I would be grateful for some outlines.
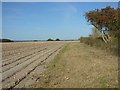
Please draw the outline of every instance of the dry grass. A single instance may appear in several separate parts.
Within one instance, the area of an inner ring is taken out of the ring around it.
[[[55,87],[62,88],[117,88],[118,86],[118,60],[116,56],[113,56],[104,52],[93,47],[89,47],[88,45],[82,44],[78,42],[70,43],[65,47],[63,49],[48,66],[47,69],[47,71],[43,74],[40,75],[40,78],[38,83],[33,86],[38,87],[49,87],[53,88]]]

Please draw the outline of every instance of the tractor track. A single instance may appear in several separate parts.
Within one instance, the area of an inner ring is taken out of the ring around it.
[[[62,47],[59,48],[53,52],[51,53],[43,60],[31,70],[28,72],[27,73],[25,76],[16,81],[14,85],[9,88],[5,89],[6,90],[10,90],[14,88],[16,86],[23,80],[33,71],[46,60],[59,49]]]
[[[31,54],[29,52],[25,52],[30,54],[23,56],[21,56],[21,57],[13,59],[14,60],[10,59],[9,59],[6,61],[5,59],[5,61],[3,60],[1,61],[4,61],[4,64],[2,64],[2,70],[3,68],[2,75],[2,82],[3,90],[10,90],[17,86],[22,80],[23,82],[25,78],[29,76],[31,72],[33,72],[36,68],[40,67],[40,66],[42,63],[47,61],[47,59],[49,59],[52,55],[53,57],[54,53],[61,49],[64,45],[64,43],[60,43],[56,42],[57,43],[50,43],[50,44],[39,47],[36,47],[35,51],[32,51]],[[19,55],[17,56],[20,56],[20,53]],[[29,50],[31,50],[30,48]],[[8,60],[10,60],[9,62]],[[21,54],[22,55],[22,52]]]
[[[22,57],[16,60],[15,62],[13,61],[10,63],[9,64],[13,64],[21,59],[23,59],[21,62],[18,62],[18,63],[12,66],[10,65],[11,66],[4,70],[4,66],[2,71],[2,73],[12,68],[13,68],[18,65],[21,64],[26,61],[29,60],[30,58],[35,57],[36,53],[33,54],[29,54],[29,55]],[[37,52],[38,53],[44,50],[47,48],[43,49]],[[30,56],[29,58],[28,56]],[[26,60],[24,60],[25,58]],[[27,57],[27,59],[26,58]],[[24,58],[24,59],[23,58]],[[24,60],[24,61],[23,60]],[[14,62],[14,63],[13,62]],[[7,65],[8,65],[8,64]]]

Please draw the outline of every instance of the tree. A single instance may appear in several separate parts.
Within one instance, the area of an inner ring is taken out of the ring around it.
[[[50,38],[46,41],[54,41],[54,40]]]
[[[112,7],[108,6],[107,7],[100,9],[96,9],[92,11],[88,12],[85,13],[85,17],[89,23],[90,22],[95,28],[97,28],[99,32],[100,32],[103,39],[106,43],[109,41],[110,41],[110,34],[109,36],[110,32],[118,32],[119,28],[118,21],[118,9],[110,8]]]
[[[58,39],[57,37],[56,41],[60,41],[59,37]]]
[[[100,37],[100,32],[94,27],[93,26],[92,31],[91,37],[97,38]]]
[[[15,42],[13,40],[7,39],[0,39],[0,42]]]

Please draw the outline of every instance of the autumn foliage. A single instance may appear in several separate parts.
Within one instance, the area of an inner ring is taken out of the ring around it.
[[[94,26],[92,30],[94,31],[88,36],[90,37],[82,37],[80,38],[80,42],[84,43],[88,45],[98,47],[96,48],[101,48],[101,49],[114,54],[117,55],[118,55],[118,51],[120,51],[120,47],[118,43],[120,42],[119,39],[120,41],[120,9],[118,8],[113,8],[109,6],[107,6],[107,7],[99,9],[96,9],[85,13],[85,17],[87,21],[88,22],[92,25]]]
[[[118,12],[119,14],[119,9],[112,8],[109,6],[106,7],[101,9],[96,9],[92,11],[87,12],[85,13],[85,17],[89,23],[93,25],[94,27],[98,29],[98,31],[102,34],[100,35],[104,38],[102,39],[107,39],[105,40],[109,39],[109,35],[114,35],[116,37],[120,36],[118,35],[120,31],[119,26],[119,19]],[[106,35],[107,37],[108,38],[105,37]]]

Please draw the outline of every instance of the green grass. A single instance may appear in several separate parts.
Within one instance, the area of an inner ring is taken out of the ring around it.
[[[105,88],[103,87],[107,87],[107,80],[105,76],[103,77],[99,77],[98,80],[101,86],[101,87]]]
[[[61,58],[68,49],[69,51],[68,45],[67,45],[57,54],[59,55],[55,56],[54,60],[48,65],[48,69],[51,70],[52,69],[57,65],[58,65],[61,59]]]

